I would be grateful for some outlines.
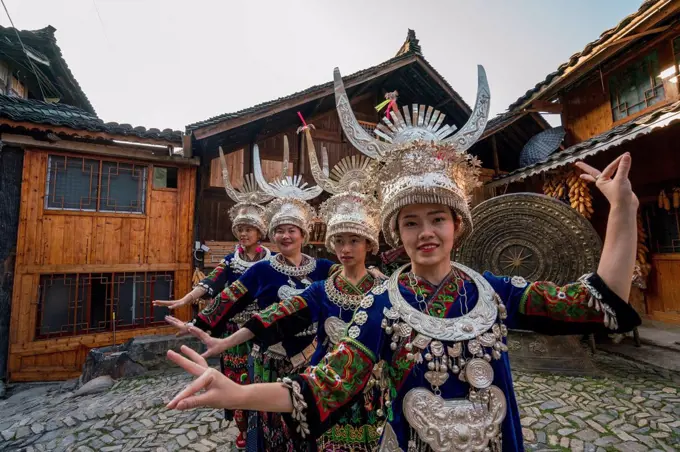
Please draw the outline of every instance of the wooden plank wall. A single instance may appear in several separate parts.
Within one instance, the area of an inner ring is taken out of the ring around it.
[[[234,204],[227,196],[223,190],[216,189],[217,183],[221,187],[221,169],[218,161],[214,160],[208,165],[202,166],[202,180],[212,181],[202,184],[198,214],[199,238],[202,242],[211,241],[234,241],[235,238],[231,232],[231,223],[228,217],[228,211]],[[276,178],[280,172],[283,149],[283,134],[288,137],[290,154],[289,175],[302,174],[303,180],[311,186],[316,185],[310,170],[307,154],[302,155],[301,141],[302,135],[297,135],[296,130],[299,124],[294,124],[277,134],[257,141],[263,165],[263,172],[266,178]],[[344,137],[336,110],[331,110],[305,119],[316,128],[312,133],[317,152],[317,157],[321,162],[321,149],[324,145],[328,151],[330,169],[345,156],[361,155]],[[376,123],[380,118],[374,108],[374,95],[369,93],[353,104],[358,119]],[[249,149],[244,149],[242,162],[246,169],[244,173],[252,172],[252,155]],[[240,160],[240,149],[230,149],[226,144],[223,148],[230,162]],[[311,202],[316,206],[329,196],[324,194]]]
[[[153,189],[152,177],[148,177],[146,211],[144,215],[60,211],[44,209],[44,203],[48,152],[26,149],[24,162],[14,287],[10,331],[10,354],[8,376],[11,381],[57,380],[79,376],[88,348],[112,345],[112,332],[42,340],[35,340],[38,289],[40,274],[67,273],[174,271],[174,295],[182,295],[190,289],[192,271],[193,218],[195,195],[196,168],[178,168],[178,189]],[[137,335],[169,333],[169,328],[161,327],[121,331],[116,334],[116,342],[120,343]],[[188,320],[190,314],[188,307],[179,316]],[[153,174],[153,166],[148,165],[148,175]]]

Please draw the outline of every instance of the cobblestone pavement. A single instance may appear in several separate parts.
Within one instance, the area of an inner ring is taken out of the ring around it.
[[[44,385],[25,390],[0,403],[0,450],[45,451],[177,451],[230,451],[236,434],[235,426],[227,426],[220,410],[199,410],[191,412],[169,412],[164,407],[165,402],[189,381],[189,375],[171,372],[166,374],[120,381],[107,393],[75,398],[60,385]],[[594,359],[604,378],[561,377],[515,372],[515,381],[527,448],[532,451],[546,450],[559,451],[663,451],[680,450],[680,377],[638,365],[610,355],[598,354]]]

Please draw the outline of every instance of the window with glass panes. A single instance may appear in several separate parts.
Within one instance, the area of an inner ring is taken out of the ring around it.
[[[653,51],[644,57],[631,63],[609,78],[609,85],[613,118],[615,122],[641,111],[665,99],[665,93],[661,77],[657,52]]]
[[[126,213],[132,213],[143,214],[145,209],[147,174],[147,166],[133,163],[57,155],[49,155],[48,160],[48,169],[45,202],[45,208],[52,210],[69,210],[99,212]]]

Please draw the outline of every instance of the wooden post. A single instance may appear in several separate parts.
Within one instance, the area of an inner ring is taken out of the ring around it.
[[[8,359],[9,337],[9,331],[15,267],[15,259],[17,243],[17,235],[19,224],[19,216],[23,167],[23,150],[17,148],[5,147],[0,150],[0,208],[0,379],[6,376]]]
[[[493,162],[494,166],[495,176],[498,176],[500,172],[499,161],[498,153],[497,149],[496,136],[492,134],[491,141],[493,157]]]

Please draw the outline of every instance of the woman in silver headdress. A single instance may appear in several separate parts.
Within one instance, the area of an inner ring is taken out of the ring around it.
[[[232,186],[225,158],[221,147],[219,151],[223,180],[226,193],[236,203],[229,211],[233,235],[239,240],[234,252],[229,254],[202,280],[188,293],[178,300],[153,300],[154,307],[168,307],[171,311],[187,304],[197,304],[202,298],[213,298],[244,274],[246,270],[256,263],[271,258],[272,252],[260,243],[267,233],[264,217],[264,207],[260,204],[270,201],[273,197],[259,190],[252,174],[245,175],[243,186],[237,189]],[[248,383],[248,357],[250,353],[250,343],[247,342],[224,350],[220,358],[220,367],[224,375],[241,384]],[[247,431],[247,419],[242,411],[232,412],[225,409],[225,419],[230,420],[235,419],[239,432],[236,442],[237,449],[245,449],[245,435]],[[216,337],[227,337],[238,330],[238,325],[230,321],[222,324],[210,332]],[[165,321],[182,330],[185,323],[172,316],[166,316]]]
[[[473,228],[467,200],[477,181],[479,163],[464,153],[482,133],[488,113],[489,94],[485,74],[480,67],[480,89],[471,120],[450,139],[450,126],[442,128],[439,113],[423,106],[393,114],[386,141],[377,141],[358,130],[338,73],[335,78],[339,115],[354,146],[384,162],[377,174],[382,193],[381,223],[387,242],[394,247],[402,245],[412,262],[396,271],[385,285],[373,290],[373,303],[365,310],[367,322],[352,322],[345,337],[315,366],[278,384],[238,387],[213,370],[204,368],[195,355],[192,361],[170,351],[170,358],[198,377],[167,406],[184,409],[202,405],[253,408],[287,413],[288,424],[303,437],[318,437],[341,417],[342,409],[359,395],[369,380],[374,363],[384,358],[382,405],[387,420],[380,443],[379,451],[523,451],[522,435],[505,340],[508,328],[527,329],[554,334],[576,334],[604,331],[627,332],[640,323],[640,318],[627,302],[635,260],[637,199],[629,183],[630,155],[624,153],[602,172],[581,163],[585,179],[595,183],[611,205],[606,238],[598,270],[562,287],[545,281],[530,283],[519,277],[499,277],[487,272],[482,274],[449,260],[452,250]],[[356,325],[359,334],[348,334]]]
[[[383,283],[368,272],[364,262],[368,252],[377,253],[379,231],[377,206],[372,196],[358,193],[345,192],[333,196],[321,206],[321,216],[327,224],[326,245],[329,250],[334,252],[343,265],[342,271],[333,274],[326,281],[314,283],[303,293],[254,315],[236,334],[224,339],[216,339],[193,327],[190,332],[201,339],[209,348],[202,357],[214,356],[225,349],[233,347],[252,339],[266,345],[273,344],[304,330],[314,323],[318,323],[317,346],[309,365],[317,365],[330,349],[341,340],[357,311],[369,303],[371,290]],[[372,451],[377,444],[379,422],[375,407],[376,391],[374,385],[369,385],[364,391],[363,396],[349,408],[335,426],[323,434],[317,441],[317,449],[321,451],[353,452]]]

